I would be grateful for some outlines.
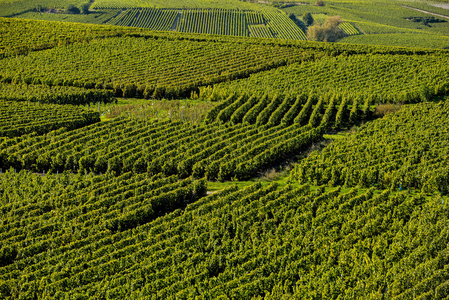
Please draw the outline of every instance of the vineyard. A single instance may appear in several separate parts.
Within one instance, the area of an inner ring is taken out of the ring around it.
[[[425,103],[403,107],[400,112],[388,115],[384,118],[368,124],[360,129],[357,133],[347,138],[331,144],[320,153],[315,152],[297,166],[292,175],[294,179],[300,182],[312,182],[316,184],[330,183],[335,185],[360,186],[366,187],[377,186],[384,188],[401,189],[416,189],[428,192],[436,190],[444,194],[448,193],[449,178],[448,165],[449,152],[448,139],[449,125],[448,121],[449,101],[437,103]]]
[[[357,35],[361,34],[361,33],[355,26],[348,22],[344,22],[340,24],[339,27],[345,32],[346,36],[350,36]]]
[[[284,12],[268,10],[259,11],[220,9],[176,9],[136,8],[119,12],[117,16],[109,20],[106,24],[147,28],[154,30],[171,30],[181,32],[221,35],[240,36],[286,39],[295,40],[308,40],[305,34]],[[348,33],[357,30],[348,24],[346,27]],[[261,31],[260,28],[267,28]]]
[[[307,40],[305,33],[283,12],[267,8],[263,10],[248,10],[216,8],[185,8],[157,8],[145,6],[141,7],[123,8],[100,7],[99,10],[87,15],[72,15],[68,14],[63,17],[57,14],[30,11],[28,10],[16,16],[21,18],[54,21],[102,24],[132,27],[164,31],[173,31],[183,33],[193,33],[234,36],[273,38],[296,40]],[[268,27],[271,34],[262,36],[253,29],[262,26]],[[62,42],[71,42],[70,38],[66,37]],[[15,51],[25,51],[22,47]]]
[[[110,23],[106,25],[53,22],[0,18],[0,299],[449,299],[449,288],[449,188],[449,113],[448,50],[309,42],[294,17],[284,12],[310,9],[312,13],[332,13],[342,1],[349,17],[354,3],[340,0],[322,7],[306,3],[284,7],[283,11],[263,4],[244,1],[187,0],[182,2],[171,0],[95,0],[86,14],[36,11],[27,0],[7,0],[23,11],[5,10],[1,15],[41,14]],[[360,22],[353,11],[351,21],[339,24],[346,34],[360,37]],[[54,9],[68,6],[66,0],[53,1]],[[0,0],[0,10],[7,5]]]
[[[25,54],[36,51],[48,49],[63,45],[70,44],[77,42],[85,42],[93,39],[107,37],[119,36],[123,35],[125,31],[121,28],[106,26],[100,26],[85,24],[75,24],[60,22],[55,23],[35,20],[25,20],[0,18],[0,31],[2,35],[0,42],[0,58]],[[133,32],[129,29],[126,29],[126,32]]]
[[[368,107],[354,102],[349,109],[348,100],[343,100],[339,105],[336,96],[329,100],[319,99],[313,95],[303,95],[296,97],[275,97],[271,99],[266,96],[248,98],[230,96],[228,100],[212,109],[206,117],[205,123],[194,126],[177,121],[167,121],[151,122],[134,118],[128,119],[119,118],[109,122],[98,123],[76,130],[69,131],[61,130],[40,136],[28,136],[2,141],[0,155],[0,167],[4,169],[11,167],[18,169],[29,169],[40,172],[56,172],[69,171],[83,173],[88,172],[121,174],[127,172],[171,175],[176,174],[184,178],[192,175],[197,178],[205,177],[209,180],[246,180],[256,175],[259,171],[271,166],[296,153],[305,150],[315,141],[319,140],[326,129],[356,122],[365,114],[369,113]]]
[[[41,85],[42,82],[38,80],[26,79],[22,84],[21,79],[17,78],[3,78],[4,83],[0,83],[0,99],[11,101],[21,101],[60,104],[65,104],[82,105],[101,102],[106,103],[112,102],[114,94],[112,91],[103,90],[87,89],[81,87],[61,86],[66,82],[62,81],[56,82],[48,81]],[[50,85],[45,85],[46,83]]]
[[[177,31],[184,32],[188,32],[208,34],[216,34],[240,36],[248,36],[246,25],[246,20],[245,13],[240,11],[218,10],[188,10],[180,13],[180,18],[177,25]]]
[[[447,208],[439,199],[410,196],[405,193],[393,194],[388,191],[327,189],[323,187],[313,190],[307,185],[278,189],[275,183],[263,188],[258,183],[242,190],[230,188],[197,200],[205,192],[205,183],[188,180],[178,181],[173,177],[124,174],[120,177],[69,175],[42,177],[24,172],[16,174],[9,172],[1,177],[2,201],[1,241],[9,246],[1,248],[1,294],[3,298],[32,297],[51,299],[74,298],[138,299],[150,297],[156,299],[176,298],[189,299],[198,296],[215,299],[220,297],[246,299],[257,297],[276,299],[282,295],[303,298],[317,297],[332,298],[347,293],[362,298],[412,299],[418,296],[443,299],[448,292],[447,261]]]
[[[6,101],[0,100],[0,137],[16,137],[32,133],[43,134],[63,127],[69,130],[83,127],[100,121],[99,114],[79,107],[68,105],[45,104],[31,103],[24,104],[20,102]]]
[[[364,34],[349,35],[338,42],[374,45],[386,45],[397,46],[420,47],[443,49],[449,47],[449,22],[443,22],[429,26],[423,25],[422,23],[409,21],[410,18],[426,18],[433,17],[444,21],[448,21],[449,11],[444,0],[434,2],[430,1],[396,0],[371,0],[367,1],[361,0],[343,1],[345,0],[333,0],[331,5],[322,5],[324,6],[312,5],[318,1],[307,0],[301,2],[306,5],[293,5],[298,1],[281,1],[286,7],[281,9],[286,13],[301,16],[305,13],[311,13],[319,22],[324,21],[321,17],[339,16],[346,22],[342,24],[351,23],[358,31]],[[292,2],[292,5],[288,5],[287,2]],[[431,16],[435,14],[440,16]]]
[[[370,103],[414,103],[427,100],[434,96],[447,95],[449,88],[447,80],[447,67],[449,63],[448,56],[444,54],[423,56],[419,55],[387,55],[383,54],[361,55],[343,55],[335,57],[326,57],[322,59],[308,62],[290,64],[273,70],[252,75],[248,78],[228,82],[215,86],[213,91],[217,94],[227,94],[231,92],[244,93],[252,92],[291,93],[312,92],[318,90],[322,93],[340,93],[352,98],[371,98]],[[204,88],[204,97],[211,97],[211,91]]]
[[[87,43],[78,43],[37,52],[33,52],[28,55],[0,60],[0,82],[30,82],[35,84],[60,85],[90,88],[113,89],[117,96],[135,96],[138,92],[141,97],[170,98],[187,97],[200,86],[249,76],[249,74],[277,67],[292,62],[311,59],[308,53],[289,47],[240,42],[220,43],[201,41],[176,40],[139,37],[123,37],[119,38],[97,39]]]
[[[253,90],[256,85],[261,92],[287,93],[313,92],[317,87],[324,92],[354,93],[358,96],[377,95],[378,101],[389,102],[415,102],[422,98],[423,90],[432,95],[447,94],[446,70],[447,56],[443,51],[423,51],[395,48],[373,48],[362,46],[351,46],[323,45],[318,43],[290,42],[275,43],[234,38],[216,38],[202,39],[197,35],[187,36],[176,34],[155,34],[143,31],[107,31],[112,27],[104,27],[104,33],[112,37],[94,36],[81,42],[71,42],[58,46],[54,43],[48,45],[49,49],[5,58],[0,61],[0,83],[22,83],[49,86],[63,86],[113,91],[117,97],[164,98],[179,98],[188,97],[202,87],[226,82],[215,88],[223,99],[228,96],[230,91],[238,91],[243,94]],[[19,35],[15,34],[13,40],[5,43],[5,47],[20,47]],[[42,23],[35,21],[26,21],[27,26]],[[37,32],[32,32],[32,38],[40,36]],[[17,27],[24,22],[17,21]],[[102,98],[109,98],[107,92]],[[119,38],[113,35],[126,35]],[[376,54],[367,56],[366,52]],[[270,72],[263,71],[274,69]]]
[[[131,9],[124,12],[118,10],[114,11],[116,16],[108,20],[106,24],[114,25],[135,27],[146,28],[153,30],[158,30],[169,31],[174,23],[178,13],[174,10],[166,10],[150,8],[144,8],[142,9]]]

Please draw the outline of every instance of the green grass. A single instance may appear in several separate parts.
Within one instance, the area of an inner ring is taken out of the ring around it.
[[[339,133],[331,134],[324,134],[323,136],[325,139],[334,140],[342,139],[349,135],[351,133],[345,132],[337,132]]]
[[[101,120],[104,121],[109,120],[122,115],[133,115],[139,117],[164,120],[169,119],[176,119],[185,121],[189,121],[194,123],[199,122],[204,118],[206,114],[216,103],[210,102],[210,101],[190,99],[170,100],[153,100],[129,98],[118,98],[116,103],[100,104],[100,110]],[[92,108],[98,111],[98,106],[93,104]]]

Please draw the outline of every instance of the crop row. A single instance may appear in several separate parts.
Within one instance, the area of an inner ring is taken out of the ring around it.
[[[2,33],[2,38],[0,41],[0,58],[25,54],[35,51],[38,51],[76,42],[83,42],[98,38],[120,36],[126,32],[130,33],[136,31],[110,26],[100,26],[88,24],[57,22],[52,22],[31,20],[0,18],[0,29]]]
[[[274,38],[305,40],[307,39],[305,35],[285,14],[278,12],[261,12],[244,10],[226,9],[169,9],[147,8],[136,8],[123,11],[115,17],[109,20],[106,24],[147,28],[154,30],[168,30],[172,29],[181,32],[208,34],[215,34],[237,36],[244,36]],[[265,22],[269,23],[272,28],[264,26]],[[177,18],[176,27],[173,27]],[[272,30],[275,34],[271,34]]]
[[[436,191],[446,195],[448,191],[449,181],[447,159],[449,152],[449,129],[448,100],[438,104],[430,103],[403,106],[400,112],[388,115],[364,126],[355,134],[332,144],[319,153],[315,152],[297,166],[292,174],[293,179],[303,182],[311,182],[319,184],[327,182],[332,185],[362,186],[367,187],[374,185],[385,188],[400,189],[418,189],[428,193]]]
[[[274,37],[282,39],[307,40],[307,36],[305,34],[284,12],[280,11],[272,11],[266,10],[264,13],[264,17],[267,21],[267,25],[271,30],[274,34]]]
[[[249,43],[212,43],[208,42],[130,37],[98,39],[87,43],[64,46],[12,59],[7,58],[0,61],[0,80],[4,82],[21,82],[51,85],[63,85],[79,87],[115,89],[117,96],[135,96],[148,97],[153,96],[157,98],[166,97],[190,96],[190,91],[200,86],[247,76],[252,73],[284,65],[290,62],[309,60],[308,53],[291,48]]]
[[[166,31],[170,30],[173,25],[178,14],[177,10],[158,9],[152,8],[145,8],[141,9],[130,9],[117,15],[116,17],[109,20],[107,24],[122,26],[127,26],[145,28],[153,30],[162,30]]]
[[[187,204],[186,210],[176,210],[163,216],[112,230],[117,210],[121,224],[128,224],[129,216],[144,216],[151,208],[146,202],[157,202],[186,188],[193,192],[195,183],[185,183],[169,178],[123,175],[118,178],[72,175],[42,176],[21,172],[0,175],[2,236],[0,275],[0,297],[5,298],[32,297],[51,299],[77,298],[136,299],[190,299],[195,297],[248,299],[258,297],[273,299],[285,294],[298,298],[320,297],[334,299],[343,294],[350,294],[358,298],[368,298],[374,295],[395,299],[419,297],[441,298],[447,295],[448,282],[447,249],[448,240],[447,227],[448,217],[447,206],[442,205],[440,199],[408,196],[405,192],[390,196],[388,191],[367,190],[342,192],[340,188],[311,190],[308,185],[278,189],[275,183],[263,188],[259,183],[243,189],[229,188]],[[137,197],[149,200],[132,204]],[[197,183],[199,191],[205,186]]]
[[[130,119],[120,120],[88,126],[78,130],[53,132],[43,136],[25,136],[11,140],[5,138],[2,142],[0,164],[2,168],[12,167],[29,169],[37,171],[48,170],[58,171],[69,170],[80,172],[92,171],[97,173],[106,172],[123,173],[131,170],[137,173],[148,172],[152,174],[162,172],[168,175],[180,173],[183,177],[191,175],[194,168],[198,178],[204,176],[204,172],[198,170],[206,170],[209,179],[229,180],[232,176],[241,179],[250,177],[284,157],[307,148],[310,143],[320,138],[323,131],[295,125],[290,127],[280,126],[274,129],[260,130],[254,125],[247,126],[237,125],[232,126],[215,124],[211,126],[202,124],[197,126],[185,125],[175,122],[149,123]],[[234,169],[235,164],[238,168]]]
[[[329,110],[329,126],[333,128],[344,128],[357,122],[371,117],[371,113],[369,99],[356,98],[352,99],[346,95],[330,94],[319,96],[315,94],[301,93],[297,95],[265,95],[254,94],[250,96],[233,94],[219,104],[212,108],[205,117],[205,123],[209,124],[215,122],[238,124],[240,123],[249,124],[254,124],[258,126],[264,125],[271,127],[283,124],[288,126],[294,124],[305,125],[308,123],[314,127],[318,126],[321,121],[325,110]]]
[[[61,105],[17,102],[0,100],[0,137],[14,137],[32,133],[43,134],[64,127],[68,130],[79,128],[100,121],[99,112],[89,111],[83,108],[70,105]]]
[[[333,57],[325,57],[321,59],[302,63],[294,63],[265,72],[250,75],[250,77],[220,84],[214,87],[215,94],[226,95],[233,93],[252,93],[257,92],[264,93],[293,94],[320,91],[320,94],[335,93],[345,94],[352,98],[370,98],[371,104],[388,102],[397,103],[413,103],[430,100],[434,97],[449,94],[449,85],[447,81],[446,65],[449,64],[448,55],[402,55],[374,54],[372,55],[353,55]],[[211,95],[202,93],[206,98]]]
[[[339,28],[341,28],[347,36],[357,35],[361,33],[360,32],[355,26],[348,22],[344,22],[340,24],[339,23]]]
[[[245,14],[247,22],[248,25],[263,24],[264,22],[264,18],[262,13],[254,11],[245,11]]]
[[[346,127],[350,124],[366,117],[367,109],[355,101],[350,104],[348,99],[340,99],[334,96],[329,100],[312,96],[283,97],[253,96],[248,99],[244,96],[230,98],[210,111],[204,123],[193,125],[174,121],[152,122],[145,119],[119,119],[89,126],[82,129],[68,132],[60,131],[41,136],[24,136],[12,140],[6,139],[1,143],[0,160],[0,167],[5,168],[29,169],[37,171],[49,170],[61,172],[65,170],[101,173],[107,172],[122,173],[130,171],[155,174],[162,172],[167,175],[178,174],[182,177],[193,175],[198,178],[205,176],[211,180],[248,179],[277,162],[306,149],[315,141],[319,140],[324,132],[330,128]]]
[[[87,89],[68,86],[64,86],[65,82],[62,81],[56,82],[46,82],[52,85],[38,85],[30,84],[31,82],[20,83],[14,79],[7,79],[5,83],[0,83],[0,99],[8,101],[30,102],[34,102],[54,104],[62,104],[83,105],[100,102],[109,103],[114,100],[113,93],[112,91]],[[53,87],[53,83],[57,84]]]
[[[244,11],[230,10],[186,10],[181,13],[179,21],[177,25],[177,31],[184,32],[190,32],[208,34],[216,34],[240,36],[248,36],[246,18]]]
[[[269,27],[263,24],[260,24],[256,25],[249,25],[248,27],[249,31],[249,35],[252,37],[263,38],[272,38],[274,37],[273,33]]]

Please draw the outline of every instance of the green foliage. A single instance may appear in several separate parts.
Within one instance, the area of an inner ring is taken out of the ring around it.
[[[307,185],[279,189],[275,183],[263,188],[260,183],[243,189],[229,188],[199,199],[195,198],[182,210],[167,205],[185,197],[184,190],[191,191],[195,182],[155,176],[125,174],[120,177],[64,174],[60,176],[9,172],[0,176],[2,223],[0,230],[3,245],[1,254],[16,252],[15,258],[0,267],[0,293],[3,298],[18,298],[19,292],[14,286],[21,285],[20,295],[34,295],[38,298],[74,299],[83,297],[136,299],[143,294],[165,299],[174,294],[179,298],[209,297],[215,299],[230,297],[238,299],[259,298],[271,299],[288,295],[298,298],[320,297],[334,299],[348,292],[358,298],[367,298],[378,293],[388,298],[400,297],[409,298],[427,295],[438,298],[446,293],[448,280],[445,259],[448,240],[447,227],[448,218],[447,205],[441,204],[441,199],[395,194],[386,191],[313,188]],[[172,211],[157,218],[144,215],[160,203]]]
[[[330,17],[326,19],[323,25],[318,24],[313,26],[309,28],[307,32],[307,36],[309,40],[318,41],[331,42],[335,42],[341,38],[345,36],[345,31],[339,27],[344,21],[338,15],[334,17]]]
[[[228,9],[251,10],[259,8],[260,10],[261,5],[256,4],[244,1],[236,0],[228,0],[224,2],[221,1],[219,2],[212,0],[185,0],[181,6],[178,0],[106,0],[96,0],[93,5],[93,8],[97,9],[120,8],[134,8],[138,7],[151,8],[170,8],[179,9],[187,7],[189,8],[202,9],[212,8],[221,9]]]
[[[343,38],[339,41],[346,43],[360,44],[373,45],[386,45],[406,47],[422,47],[431,48],[442,49],[446,48],[449,44],[449,37],[445,36],[441,36],[433,34],[423,33],[386,33],[384,34],[375,34],[369,35],[365,34],[361,35],[355,35]]]
[[[113,25],[145,28],[153,30],[163,30],[167,31],[170,30],[175,21],[175,20],[178,15],[178,11],[176,10],[160,9],[150,8],[144,8],[140,9],[130,9],[123,12],[116,13],[114,17],[108,20],[107,24]]]
[[[415,189],[425,192],[437,192],[443,194],[447,194],[449,181],[446,162],[449,148],[447,144],[448,112],[448,100],[440,103],[425,103],[403,106],[399,112],[388,114],[383,118],[367,124],[354,134],[331,144],[321,152],[315,152],[297,166],[292,174],[292,178],[301,182],[312,182],[318,184],[325,184],[340,185],[369,187],[374,185],[383,188],[400,189]]]
[[[302,17],[303,20],[305,25],[307,26],[311,26],[314,22],[314,20],[311,13],[309,12],[307,12],[303,14]]]
[[[308,53],[290,47],[265,45],[257,43],[240,41],[220,43],[203,40],[192,41],[180,39],[173,39],[169,36],[151,36],[111,38],[94,40],[88,43],[79,43],[34,53],[16,58],[6,58],[1,61],[0,81],[11,83],[13,78],[49,85],[60,84],[79,87],[92,87],[112,85],[116,88],[116,96],[122,96],[124,87],[131,84],[144,91],[147,86],[155,87],[154,98],[174,98],[187,97],[200,86],[246,77],[253,73],[277,67],[288,62],[300,61],[307,59]],[[198,54],[192,56],[192,51]],[[196,70],[192,74],[192,67]]]
[[[17,249],[7,246],[5,247],[0,248],[0,267],[3,267],[13,263],[15,258],[16,258],[18,253],[17,250]]]
[[[338,27],[342,30],[343,30],[345,36],[350,36],[362,34],[354,25],[348,22],[343,22],[338,25]]]
[[[244,11],[234,10],[207,9],[205,10],[185,10],[181,12],[180,18],[177,24],[177,31],[182,32],[204,33],[209,34],[216,34],[240,36],[248,36],[246,25],[246,15]]]
[[[447,10],[435,3],[420,1],[381,0],[369,1],[356,0],[350,1],[336,0],[332,2],[332,5],[320,6],[314,5],[314,1],[309,1],[310,5],[296,5],[283,9],[287,13],[291,13],[300,16],[307,12],[312,13],[316,21],[320,22],[321,17],[340,16],[345,20],[350,20],[351,24],[355,26],[359,32],[364,33],[354,37],[341,39],[340,42],[374,45],[385,45],[415,47],[436,48],[445,49],[449,44],[447,33],[449,29],[449,23],[433,23],[430,27],[418,22],[413,22],[406,20],[413,16],[423,20],[429,17],[429,13],[444,15],[448,15]],[[414,8],[430,13],[421,12],[414,11]]]
[[[40,11],[44,11],[50,9],[58,8],[60,9],[67,8],[71,5],[74,6],[79,6],[87,0],[41,0],[37,1],[27,0],[0,0],[0,17],[15,17],[20,14],[29,11],[33,10]]]
[[[422,102],[448,94],[446,52],[398,48],[378,48],[359,46],[160,33],[131,29],[104,27],[76,27],[75,32],[90,32],[85,39],[54,37],[43,24],[42,37],[45,47],[38,43],[39,29],[30,30],[31,41],[20,42],[26,31],[8,33],[1,49],[19,47],[17,53],[6,50],[0,64],[1,93],[0,114],[4,131],[20,127],[20,132],[0,137],[0,299],[136,299],[144,297],[159,299],[277,299],[286,298],[309,299],[368,298],[402,299],[447,297],[448,286],[447,247],[449,241],[447,197],[448,102],[405,105],[403,110],[362,126],[355,135],[331,144],[321,152],[312,152],[294,170],[290,182],[309,182],[299,187],[255,184],[244,189],[231,188],[208,194],[206,180],[245,180],[298,155],[304,158],[328,130],[349,128],[361,120],[370,120],[372,104],[384,102]],[[92,95],[154,98],[196,96],[200,86],[203,96],[219,102],[208,114],[205,122],[194,124],[172,120],[151,120],[142,115],[102,122],[72,130],[60,127],[83,126],[99,117],[78,107],[43,104],[31,102],[92,103]],[[261,14],[227,9],[190,11],[199,18],[243,15],[261,33],[283,38],[300,38],[304,35],[284,14],[270,9]],[[156,13],[156,9],[129,9],[122,22],[137,21],[137,15]],[[122,6],[161,2],[98,0],[93,4]],[[11,20],[11,32],[21,21]],[[39,53],[27,53],[31,50],[50,49]],[[414,187],[423,194],[410,193]],[[366,188],[345,189],[358,185]],[[438,196],[424,195],[437,192]]]
[[[85,14],[89,14],[89,11],[91,3],[85,3],[81,5],[80,13]]]
[[[4,18],[0,18],[0,29],[2,33],[2,38],[0,41],[0,58],[25,54],[35,51],[47,49],[76,42],[88,41],[97,38],[119,36],[123,35],[125,31],[121,28],[109,26],[100,26],[85,24],[76,24],[60,22],[50,22],[31,20],[25,20]],[[133,32],[129,28],[126,32]]]
[[[0,99],[10,101],[33,102],[57,104],[85,105],[91,103],[99,103],[97,102],[109,103],[114,100],[112,92],[103,90],[92,90],[67,86],[59,86],[66,82],[56,80],[55,82],[47,81],[52,86],[44,85],[35,85],[29,84],[32,80],[29,78],[15,78],[13,84],[4,83],[0,83]],[[7,82],[10,80],[4,77],[3,81]]]
[[[320,95],[333,94],[343,94],[352,99],[359,98],[368,99],[371,105],[377,103],[415,103],[434,98],[438,96],[448,95],[449,91],[446,78],[446,66],[449,62],[446,54],[424,55],[416,55],[400,54],[401,50],[395,49],[399,52],[395,54],[376,54],[364,55],[360,54],[332,57],[327,57],[313,61],[289,65],[265,72],[252,75],[248,78],[220,84],[215,86],[216,93],[225,95],[230,92],[245,93],[253,92],[279,94],[319,93]]]
[[[41,136],[26,136],[1,141],[0,162],[1,169],[11,167],[31,169],[36,171],[49,170],[55,171],[94,172],[98,173],[107,171],[117,174],[132,171],[137,173],[148,172],[152,174],[163,173],[167,175],[179,174],[183,178],[192,175],[199,178],[205,176],[212,180],[248,179],[292,155],[296,155],[321,138],[323,133],[334,125],[338,99],[328,101],[324,98],[312,109],[316,97],[311,96],[302,109],[301,107],[307,95],[302,95],[298,101],[295,97],[265,96],[260,98],[256,95],[251,97],[243,96],[231,96],[225,101],[213,108],[206,117],[205,122],[197,125],[186,124],[176,121],[149,121],[145,119],[129,118],[117,118],[112,121],[95,124],[77,130],[54,132]],[[349,111],[344,114],[346,123],[349,116]],[[51,136],[51,143],[46,142]],[[239,112],[239,117],[233,112]]]
[[[80,9],[74,5],[73,4],[69,4],[71,5],[68,5],[65,11],[68,14],[78,14],[80,13]]]
[[[264,16],[267,21],[267,24],[272,32],[275,38],[285,39],[304,40],[308,40],[304,32],[301,28],[297,26],[293,20],[287,17],[287,15],[283,12],[266,10],[264,13]]]
[[[14,137],[32,133],[43,134],[63,127],[69,130],[78,128],[95,123],[100,121],[98,112],[89,111],[83,108],[67,105],[44,104],[34,103],[26,103],[0,100],[0,118],[1,122],[0,129],[0,136],[7,137]]]

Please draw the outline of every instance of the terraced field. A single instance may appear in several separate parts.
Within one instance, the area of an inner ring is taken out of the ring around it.
[[[305,41],[297,5],[280,8],[297,13],[289,16],[277,8],[241,1],[188,0],[179,8],[179,1],[99,0],[92,3],[88,14],[66,14],[61,11],[69,3],[54,1],[53,13],[32,11],[27,1],[0,2],[1,14],[30,8],[26,15],[44,14],[125,25],[129,27],[0,18],[0,241],[0,299],[403,299],[448,299],[449,289],[448,231],[449,87],[447,79],[448,51],[423,48],[391,47]],[[360,19],[366,4],[336,0],[334,4],[300,6],[315,13],[345,12],[346,23],[339,24],[349,34],[382,27],[395,35],[399,23],[412,21],[396,19],[404,11],[383,0],[393,24],[365,23]],[[377,5],[370,17],[379,19]],[[172,31],[181,28],[202,34]],[[431,28],[436,37],[442,27]],[[114,11],[109,16],[99,9]]]

